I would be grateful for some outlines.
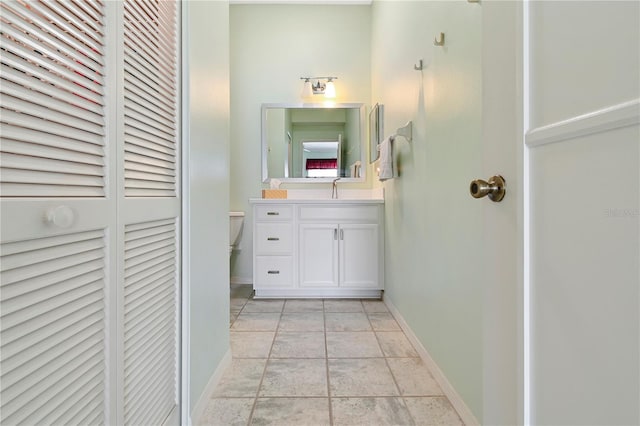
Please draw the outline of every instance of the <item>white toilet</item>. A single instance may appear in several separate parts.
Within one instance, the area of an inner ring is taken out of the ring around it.
[[[231,257],[233,246],[237,244],[244,219],[245,213],[241,211],[230,211],[229,214],[229,257]]]

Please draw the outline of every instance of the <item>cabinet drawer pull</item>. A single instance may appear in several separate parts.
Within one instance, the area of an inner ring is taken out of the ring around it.
[[[342,228],[340,231],[340,240],[344,240],[344,231]]]
[[[280,214],[279,212],[275,211],[271,211],[267,212],[267,215],[272,216],[276,216]]]
[[[280,274],[280,271],[278,270],[270,270],[266,273],[271,274]]]
[[[278,241],[281,239],[278,237],[269,237],[268,236],[267,241]]]
[[[334,240],[337,240],[337,230],[338,229],[334,228]]]

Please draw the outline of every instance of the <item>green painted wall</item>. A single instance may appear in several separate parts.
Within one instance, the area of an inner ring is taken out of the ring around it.
[[[414,140],[410,143],[399,137],[394,148],[400,177],[385,182],[385,296],[394,304],[478,419],[482,419],[482,253],[482,217],[479,203],[470,197],[468,191],[469,182],[481,174],[481,6],[463,1],[374,1],[372,8],[372,101],[385,105],[385,136],[389,136],[409,120],[413,121]],[[433,38],[440,32],[445,32],[446,45],[442,47],[433,46]],[[413,70],[419,59],[424,59],[424,71]]]
[[[184,154],[189,156],[189,185],[188,202],[190,206],[189,214],[184,218],[191,230],[188,250],[190,255],[183,268],[189,271],[189,284],[190,358],[190,401],[192,410],[203,392],[209,380],[229,348],[229,265],[228,261],[229,161],[229,68],[228,3],[220,1],[210,2],[189,1],[183,4],[187,50],[184,54],[187,62],[184,74],[188,103],[185,107],[189,116],[184,124],[188,133],[188,149]]]
[[[268,187],[261,182],[261,103],[303,103],[301,96],[303,84],[301,76],[337,76],[335,83],[337,94],[336,102],[370,103],[370,60],[371,8],[365,5],[347,6],[325,5],[247,5],[230,5],[231,75],[231,209],[246,211],[245,224],[238,251],[233,255],[231,263],[232,279],[241,282],[252,282],[252,234],[249,198],[260,197],[262,188]],[[313,188],[324,188],[331,194],[331,184],[314,184]],[[367,182],[352,186],[371,188],[371,176]]]

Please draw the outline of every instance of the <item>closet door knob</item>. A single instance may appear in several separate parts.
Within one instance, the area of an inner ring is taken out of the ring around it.
[[[477,179],[471,182],[470,187],[470,193],[475,198],[481,198],[487,195],[492,202],[500,202],[504,197],[506,193],[506,184],[504,179],[499,174],[490,178],[488,182],[480,179]]]
[[[61,228],[69,228],[74,222],[75,218],[75,214],[73,210],[69,207],[65,205],[61,205],[59,206],[50,208],[46,210],[44,217],[45,222],[49,225]]]

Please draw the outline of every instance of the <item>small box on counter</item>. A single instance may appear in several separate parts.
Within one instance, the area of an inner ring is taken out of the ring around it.
[[[287,190],[279,189],[263,189],[262,192],[262,198],[265,199],[286,199],[287,197]]]

